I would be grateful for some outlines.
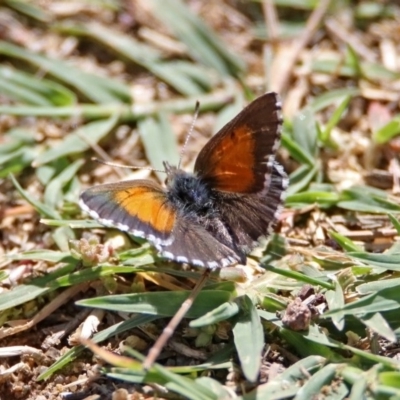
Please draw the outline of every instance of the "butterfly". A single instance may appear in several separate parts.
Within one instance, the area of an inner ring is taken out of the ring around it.
[[[163,257],[176,261],[206,268],[210,270],[238,263],[245,264],[247,254],[258,245],[260,239],[272,233],[283,207],[284,194],[288,184],[288,178],[282,166],[276,161],[275,156],[280,143],[282,123],[280,99],[276,93],[266,93],[253,101],[211,138],[197,156],[193,173],[186,172],[165,162],[166,188],[150,180],[135,180],[92,186],[80,195],[80,207],[92,217],[104,225],[114,227],[138,237],[144,238],[154,245]]]

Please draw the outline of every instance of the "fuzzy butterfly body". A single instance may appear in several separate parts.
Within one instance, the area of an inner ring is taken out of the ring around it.
[[[208,142],[198,155],[193,173],[188,173],[163,162],[167,176],[166,189],[151,180],[137,180],[94,186],[81,193],[80,206],[102,224],[114,227],[150,241],[160,252],[164,258],[212,269],[246,261],[246,254],[257,245],[259,239],[270,234],[278,220],[288,179],[282,167],[274,158],[280,142],[282,122],[280,102],[277,93],[267,93],[254,100]]]

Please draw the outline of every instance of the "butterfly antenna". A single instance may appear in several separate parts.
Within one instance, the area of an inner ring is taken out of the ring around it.
[[[210,269],[206,269],[200,279],[196,284],[189,296],[182,304],[174,316],[170,321],[157,340],[149,352],[143,363],[143,367],[145,371],[148,371],[152,366],[166,344],[176,329],[179,324],[185,316],[193,304],[194,301],[204,285],[210,273]]]
[[[113,167],[127,169],[137,169],[148,170],[156,172],[161,172],[165,173],[165,170],[160,170],[154,169],[150,167],[144,167],[134,166],[124,165],[107,161],[102,160],[95,157],[92,157],[91,160],[101,164]]]
[[[187,145],[192,134],[194,129],[194,127],[198,117],[200,108],[200,104],[199,101],[196,101],[195,109],[194,114],[191,125],[185,139],[185,141],[180,153],[180,157],[178,165],[178,169],[180,168],[183,156],[183,155],[185,152]]]

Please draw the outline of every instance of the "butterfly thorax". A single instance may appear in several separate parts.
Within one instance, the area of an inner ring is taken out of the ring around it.
[[[215,212],[213,193],[206,183],[199,177],[194,174],[186,172],[173,166],[166,165],[167,178],[166,183],[168,190],[167,198],[179,209],[189,217],[191,213],[200,216],[209,216]]]

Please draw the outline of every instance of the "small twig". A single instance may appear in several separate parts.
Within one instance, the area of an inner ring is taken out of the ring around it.
[[[35,212],[35,211],[34,207],[29,204],[24,204],[24,205],[12,207],[8,208],[4,210],[4,217],[15,216],[19,216],[25,214],[29,214]]]
[[[265,0],[262,4],[267,33],[268,40],[265,44],[263,48],[263,55],[265,67],[266,85],[269,90],[271,86],[272,78],[270,71],[270,66],[273,59],[274,49],[278,35],[279,27],[279,22],[277,16],[276,10],[274,4],[272,0]]]
[[[16,374],[19,372],[27,369],[27,364],[24,362],[20,362],[16,364],[7,369],[1,371],[0,374],[0,382],[2,382],[3,383],[7,378],[10,379],[12,375]]]
[[[178,341],[171,340],[169,343],[169,347],[175,352],[184,356],[190,358],[203,361],[207,360],[208,356],[208,355],[205,351],[196,349],[181,342],[176,342]]]
[[[28,355],[33,357],[37,359],[43,359],[44,355],[42,350],[30,346],[22,345],[20,346],[12,346],[4,347],[0,348],[0,358],[13,357],[17,356]]]
[[[308,20],[305,28],[301,36],[296,40],[293,43],[284,64],[280,65],[280,74],[276,76],[276,79],[272,82],[273,90],[279,93],[281,93],[285,91],[289,83],[293,68],[301,52],[306,46],[318,28],[329,7],[331,0],[321,0],[317,8],[314,9]]]
[[[0,328],[0,339],[25,331],[31,328],[47,317],[57,309],[72,298],[77,294],[82,291],[86,290],[89,284],[85,283],[79,285],[73,286],[67,289],[55,298],[48,304],[39,311],[33,318],[29,320],[25,320],[21,321],[21,324],[17,325],[7,328],[4,327]]]
[[[150,369],[153,364],[179,324],[189,310],[198,294],[204,285],[210,273],[210,269],[206,269],[202,276],[195,286],[187,299],[183,302],[181,306],[162,333],[153,346],[150,350],[146,358],[143,363],[143,367],[146,371]]]
[[[180,281],[174,277],[168,274],[156,272],[138,272],[137,274],[147,280],[165,289],[178,291],[181,290],[190,290],[190,286],[184,284]]]
[[[76,315],[69,322],[56,326],[52,326],[44,329],[44,334],[50,332],[41,345],[41,349],[47,350],[54,347],[60,343],[61,339],[67,335],[80,324],[82,320],[86,318],[90,313],[90,309],[84,309]]]
[[[111,159],[105,151],[96,143],[92,141],[79,132],[76,132],[79,137],[90,146],[95,153],[104,160],[108,161],[110,166],[113,167],[113,171],[115,172],[120,179],[122,179],[126,176],[124,172],[123,172],[118,168],[116,168],[116,165],[111,165]],[[99,160],[99,164],[100,163],[107,165],[105,161]]]
[[[270,41],[274,42],[278,36],[279,24],[279,23],[275,6],[273,1],[271,0],[264,0],[262,4],[263,8],[264,20],[265,18],[267,32],[269,41]]]
[[[105,161],[101,159],[95,158],[97,157],[92,157],[92,161],[94,161],[100,164],[106,165],[115,168],[121,169],[146,170],[154,172],[158,172],[165,173],[165,171],[163,170],[159,170],[149,167],[134,166],[130,165],[125,165],[116,163],[109,161]]]
[[[139,37],[153,46],[161,49],[162,51],[167,53],[170,58],[172,54],[173,55],[178,56],[185,56],[187,51],[186,47],[183,43],[173,39],[170,37],[155,30],[145,26],[144,26],[139,29],[138,34]]]
[[[359,55],[366,60],[370,62],[376,61],[376,57],[375,53],[366,46],[358,37],[347,30],[333,18],[329,18],[325,21],[325,25],[330,35],[334,36],[339,40],[347,45],[350,45],[353,50]]]
[[[389,171],[392,172],[393,176],[393,186],[392,191],[394,195],[400,194],[400,168],[399,161],[394,156],[389,162]]]

